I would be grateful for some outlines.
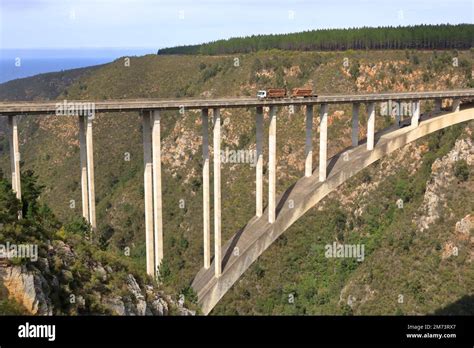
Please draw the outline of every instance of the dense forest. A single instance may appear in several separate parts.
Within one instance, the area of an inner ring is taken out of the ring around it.
[[[474,25],[469,24],[447,25],[421,25],[400,27],[392,27],[336,29],[325,29],[286,34],[266,35],[253,35],[249,37],[225,39],[203,44],[182,46],[160,49],[157,54],[200,54],[209,55],[256,52],[261,50],[276,49],[300,51],[322,51],[374,49],[468,49],[473,46],[474,30]]]

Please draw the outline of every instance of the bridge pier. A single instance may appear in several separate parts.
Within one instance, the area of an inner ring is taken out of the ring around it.
[[[82,211],[82,215],[91,226],[94,231],[97,226],[96,221],[95,198],[94,170],[93,149],[93,141],[92,122],[93,118],[89,116],[78,116],[79,130],[80,157],[81,175],[81,189]]]
[[[352,106],[352,146],[354,147],[358,146],[359,126],[359,118],[360,104],[358,103],[353,103]]]
[[[438,114],[439,113],[441,112],[442,103],[442,99],[435,99],[434,102],[434,113]]]
[[[305,176],[309,178],[312,174],[312,170],[313,168],[312,161],[313,150],[312,139],[313,115],[313,105],[306,105],[306,133],[305,156],[306,156],[305,163]]]
[[[203,241],[204,263],[204,268],[208,269],[210,266],[211,255],[210,250],[210,201],[209,178],[210,174],[209,169],[209,143],[208,120],[208,109],[202,109],[201,112],[202,125],[203,149],[203,169],[202,173],[203,177]]]
[[[95,195],[94,163],[93,156],[93,136],[92,127],[93,117],[87,116],[84,121],[86,128],[86,159],[87,163],[88,185],[88,195],[89,217],[89,223],[91,224],[92,230],[95,230],[97,226],[96,223]]]
[[[257,159],[256,168],[256,216],[261,217],[263,213],[263,107],[257,107],[256,110],[256,161]]]
[[[9,130],[9,137],[10,157],[11,165],[12,189],[15,193],[18,200],[21,200],[22,195],[21,188],[20,158],[19,146],[18,127],[18,123],[17,116],[8,116]],[[21,218],[21,210],[19,216]]]
[[[372,102],[368,104],[367,112],[368,110],[368,117],[367,136],[367,150],[373,150],[374,146],[375,126],[375,104],[376,103]]]
[[[412,105],[412,111],[411,126],[414,127],[418,127],[419,123],[420,115],[420,101],[418,100],[416,101],[414,101]]]
[[[155,262],[154,266],[155,274],[159,273],[159,267],[163,259],[163,237],[162,204],[162,189],[161,166],[161,116],[159,110],[154,110],[152,114],[153,115],[152,136],[152,151],[153,173],[153,208],[154,214],[153,213],[154,222],[154,250]]]
[[[396,101],[396,111],[394,117],[395,115],[395,123],[397,128],[400,128],[401,124],[402,108],[401,102],[400,101]]]
[[[87,150],[86,137],[86,133],[85,116],[78,116],[79,130],[80,157],[81,175],[81,186],[82,208],[82,214],[85,220],[90,223],[89,206],[89,199],[88,180],[87,157]]]
[[[143,135],[144,159],[144,187],[145,221],[146,258],[146,262],[147,274],[153,277],[155,276],[155,267],[154,263],[155,261],[154,252],[154,236],[153,193],[153,180],[152,145],[151,132],[150,111],[142,111]]]
[[[459,112],[460,110],[461,100],[459,99],[453,99],[452,110],[454,112]]]
[[[327,174],[327,140],[328,108],[328,104],[321,104],[320,123],[320,140],[319,163],[319,181],[322,182],[326,180]]]
[[[268,214],[268,219],[269,223],[274,223],[276,214],[276,130],[277,110],[276,106],[271,106],[270,109],[269,141],[269,162],[268,167],[269,171],[269,191]]]
[[[214,123],[213,134],[214,156],[214,229],[214,250],[215,276],[216,278],[220,277],[222,272],[221,267],[222,258],[221,255],[221,249],[222,245],[221,240],[221,125],[220,110],[214,107],[213,111]]]

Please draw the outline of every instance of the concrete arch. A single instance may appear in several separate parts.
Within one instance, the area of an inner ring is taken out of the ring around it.
[[[272,224],[268,223],[268,211],[260,217],[254,217],[223,246],[222,275],[218,278],[214,277],[213,266],[208,269],[202,268],[195,277],[192,285],[198,296],[198,302],[201,306],[203,313],[207,315],[231,287],[250,266],[274,241],[296,221],[326,196],[340,185],[359,172],[381,158],[410,143],[436,131],[467,121],[474,120],[474,109],[470,108],[462,111],[439,115],[423,121],[417,127],[411,126],[400,128],[384,130],[376,135],[376,143],[373,150],[367,150],[366,144],[362,144],[349,150],[340,153],[329,160],[327,181],[319,182],[318,171],[313,171],[313,176],[301,178],[278,199],[276,221]],[[285,203],[290,199],[294,201],[294,209],[289,209]]]

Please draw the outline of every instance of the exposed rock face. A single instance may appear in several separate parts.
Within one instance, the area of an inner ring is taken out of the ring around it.
[[[471,232],[474,231],[474,215],[469,214],[456,223],[455,228],[455,235],[454,237],[457,242],[461,241],[465,241],[469,243],[469,248],[468,246],[469,254],[468,259],[467,259],[469,263],[473,262],[474,258],[474,237]]]
[[[10,296],[25,307],[31,314],[40,315],[52,315],[53,309],[50,299],[48,298],[49,290],[49,286],[46,280],[39,271],[28,271],[25,266],[11,266],[13,267],[0,268],[0,279],[9,292]]]
[[[170,306],[177,307],[177,315],[196,315],[195,311],[190,310],[179,305],[172,300],[170,296],[165,296],[151,286],[147,286],[146,291],[142,291],[138,283],[132,274],[127,275],[127,288],[130,294],[125,296],[105,295],[100,295],[102,304],[112,315],[155,315],[162,316],[170,314]],[[53,306],[48,296],[50,293],[50,286],[39,270],[33,267],[33,271],[29,270],[24,266],[10,266],[0,268],[0,281],[2,281],[10,296],[25,307],[28,312],[34,315],[51,315],[55,312]],[[77,303],[83,302],[83,298],[76,298]]]
[[[48,249],[49,257],[52,257],[52,262],[46,258],[39,258],[37,263],[32,263],[27,266],[1,265],[0,270],[0,281],[8,291],[8,295],[22,305],[30,314],[37,315],[65,314],[60,309],[56,308],[52,300],[59,292],[61,286],[69,294],[69,287],[67,281],[72,279],[74,274],[67,268],[76,262],[77,256],[70,246],[61,241],[55,241]],[[120,295],[110,292],[93,292],[94,297],[98,299],[103,308],[101,312],[92,312],[86,314],[99,314],[108,313],[114,315],[169,315],[173,307],[173,314],[184,315],[195,315],[195,312],[183,307],[170,297],[165,295],[151,285],[145,285],[143,290],[132,274],[128,274],[125,279],[125,293]],[[114,271],[109,265],[104,266],[99,262],[95,261],[87,265],[89,270],[105,284]],[[82,314],[86,309],[84,296],[75,295],[75,306]],[[50,265],[54,263],[61,264],[61,270],[55,274]]]
[[[133,276],[134,275],[129,274],[127,277],[127,285],[130,292],[133,296],[135,300],[135,305],[137,314],[140,315],[146,315],[148,310],[146,300],[145,302],[145,297],[142,293],[140,288],[136,280]]]
[[[460,235],[459,239],[465,240],[469,239],[471,232],[474,228],[474,217],[471,213],[456,223],[455,228],[455,232]]]
[[[111,297],[103,299],[103,305],[107,307],[110,311],[112,313],[116,315],[121,315],[119,316],[127,315],[125,305],[121,298],[119,297],[114,297],[110,298]]]
[[[183,316],[195,315],[195,311],[187,309],[176,303],[168,296],[166,296],[159,292],[151,286],[146,286],[145,292],[142,290],[133,275],[129,274],[127,277],[127,287],[131,295],[132,296],[116,297],[105,297],[102,302],[110,311],[113,315],[154,315],[161,316],[168,315],[170,306],[178,307],[178,315],[185,315]]]
[[[435,161],[432,166],[432,172],[431,179],[426,188],[424,199],[422,206],[420,209],[422,215],[415,221],[418,227],[422,231],[428,229],[431,225],[439,219],[439,215],[442,207],[446,206],[446,200],[444,196],[441,192],[443,188],[447,186],[451,182],[455,180],[455,177],[453,171],[454,164],[459,160],[466,160],[468,165],[472,165],[474,162],[474,147],[471,139],[467,138],[456,141],[454,148],[446,155],[442,158]]]

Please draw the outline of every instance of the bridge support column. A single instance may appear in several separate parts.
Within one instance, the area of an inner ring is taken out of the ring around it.
[[[85,116],[78,116],[79,130],[80,157],[81,175],[81,186],[82,208],[82,214],[86,221],[90,223],[89,208],[89,199],[88,180],[87,157],[86,132]]]
[[[358,146],[359,126],[359,116],[360,104],[358,103],[353,103],[352,114],[352,146],[354,147]]]
[[[305,176],[309,178],[312,174],[312,170],[313,166],[312,162],[313,150],[312,138],[313,116],[313,105],[306,105],[306,139],[305,154],[306,158],[305,163]]]
[[[400,128],[401,124],[401,117],[402,113],[401,102],[399,101],[396,102],[395,118],[395,123],[398,128]]]
[[[221,253],[221,125],[220,110],[214,107],[213,111],[214,123],[213,134],[214,156],[214,249],[215,277],[217,278],[221,276],[221,264],[222,260]]]
[[[89,197],[88,195],[89,215],[89,221],[93,230],[97,228],[96,223],[95,196],[94,171],[93,146],[93,136],[92,127],[93,117],[89,116],[85,118],[86,126],[86,155],[87,161],[88,183],[88,189]]]
[[[368,104],[368,109],[367,107],[368,112],[368,116],[367,135],[367,150],[373,150],[374,146],[375,128],[375,103],[373,102]]]
[[[164,256],[163,245],[163,231],[162,208],[162,189],[161,166],[161,118],[159,110],[153,110],[152,141],[153,185],[153,202],[154,234],[154,257],[155,255],[154,265],[155,275],[158,275],[159,269]]]
[[[201,112],[202,125],[203,147],[203,169],[202,173],[203,177],[203,241],[204,263],[204,268],[208,269],[210,266],[211,255],[210,248],[210,201],[209,178],[210,174],[209,169],[209,145],[208,122],[208,109],[202,109]]]
[[[319,181],[322,182],[326,180],[327,174],[327,129],[328,119],[327,121],[328,115],[328,104],[321,104],[320,125],[320,140],[319,163]]]
[[[274,223],[276,214],[276,132],[277,110],[276,106],[271,106],[270,109],[269,141],[269,162],[268,166],[269,178],[269,191],[268,214],[268,219],[269,223]]]
[[[153,277],[155,276],[154,240],[153,201],[153,177],[152,173],[153,169],[152,156],[152,147],[150,114],[149,110],[142,113],[143,129],[144,164],[144,187],[145,221],[146,258],[146,262],[147,274]]]
[[[21,189],[21,184],[20,161],[19,142],[18,131],[17,116],[8,116],[9,126],[9,141],[10,153],[11,169],[12,185],[12,189],[16,194],[16,198],[20,200],[22,196]],[[21,218],[21,211],[19,216]]]
[[[435,99],[434,104],[434,113],[438,114],[439,113],[441,112],[442,103],[442,99]]]
[[[256,166],[256,216],[261,217],[263,213],[263,107],[257,107],[256,112],[256,159],[257,161]]]
[[[453,101],[452,108],[452,112],[459,112],[460,110],[461,100],[459,99],[454,99]]]
[[[418,127],[419,123],[420,115],[420,101],[414,101],[412,105],[412,111],[411,126],[414,127]]]

